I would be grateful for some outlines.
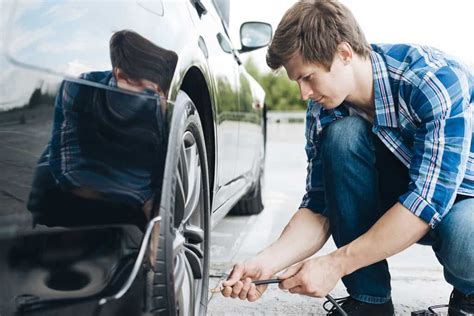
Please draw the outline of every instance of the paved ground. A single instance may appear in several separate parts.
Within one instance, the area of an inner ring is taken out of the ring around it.
[[[24,228],[31,226],[30,213],[25,210],[26,202],[28,198],[31,187],[32,176],[37,162],[43,151],[47,143],[51,132],[52,116],[53,106],[37,106],[37,107],[23,111],[2,112],[0,116],[0,203],[0,223],[7,223],[14,217],[16,223],[20,217],[24,218],[23,224]]]
[[[212,233],[211,260],[211,275],[210,286],[214,287],[223,279],[222,275],[228,272],[234,262],[250,257],[270,243],[277,237],[299,204],[304,188],[306,161],[304,150],[304,124],[270,124],[266,166],[265,197],[265,209],[259,216],[243,217],[228,216],[216,226]],[[451,287],[444,282],[442,270],[430,247],[416,245],[389,260],[392,277],[392,293],[397,315],[410,315],[411,311],[424,309],[431,305],[447,303]],[[208,315],[325,315],[322,306],[324,300],[295,295],[281,291],[276,285],[271,285],[261,300],[251,303],[244,301],[223,298],[220,294],[215,294],[210,297]],[[333,296],[338,297],[347,295],[341,282],[332,292]],[[321,254],[332,251],[335,247],[332,242],[321,250]]]

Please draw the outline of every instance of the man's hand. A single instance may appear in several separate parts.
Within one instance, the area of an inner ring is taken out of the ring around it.
[[[293,216],[290,221],[286,226],[278,240],[254,257],[244,262],[235,265],[227,281],[223,283],[224,288],[222,294],[226,297],[239,298],[243,300],[247,299],[252,302],[259,299],[268,286],[264,285],[256,286],[251,282],[257,280],[268,279],[281,270],[312,255],[322,247],[329,237],[329,223],[327,219],[321,215],[317,214],[306,208],[300,208]]]
[[[291,293],[301,294],[316,297],[325,297],[335,286],[338,281],[342,278],[343,274],[339,264],[336,259],[329,255],[325,256],[309,259],[299,263],[289,268],[277,277],[283,280],[279,286],[282,289],[287,289]]]
[[[249,260],[245,262],[236,264],[228,278],[223,284],[224,288],[222,294],[226,297],[239,298],[242,300],[246,299],[251,302],[255,301],[261,297],[268,285],[261,285],[257,286],[251,281],[262,279],[267,279],[272,276],[272,272],[265,268],[260,263]]]

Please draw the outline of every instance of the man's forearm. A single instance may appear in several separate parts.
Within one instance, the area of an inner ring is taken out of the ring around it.
[[[401,204],[397,203],[391,208],[364,234],[352,242],[330,254],[336,258],[336,262],[340,262],[343,275],[349,274],[360,268],[364,267],[389,257],[405,249],[416,242],[426,234],[429,230],[428,224],[412,213]]]
[[[265,263],[268,268],[272,271],[272,274],[276,273],[287,267],[312,255],[324,245],[330,235],[329,230],[329,222],[324,216],[317,214],[306,208],[302,208],[297,211],[286,226],[278,239],[272,244],[257,255],[254,259]]]

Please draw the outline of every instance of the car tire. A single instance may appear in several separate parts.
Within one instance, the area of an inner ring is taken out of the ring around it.
[[[203,131],[198,112],[192,101],[184,92],[180,91],[175,102],[169,132],[168,149],[165,166],[159,214],[162,218],[159,228],[158,249],[155,256],[150,256],[151,266],[147,271],[146,290],[146,315],[205,315],[208,301],[209,270],[210,198],[207,158]]]
[[[250,190],[232,209],[229,213],[231,215],[255,215],[261,213],[264,207],[262,196],[262,186],[264,173],[261,169],[259,177],[256,184],[253,189]]]

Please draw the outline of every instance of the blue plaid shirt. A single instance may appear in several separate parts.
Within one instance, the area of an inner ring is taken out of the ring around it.
[[[408,45],[387,45],[372,45],[371,59],[373,71],[375,106],[375,116],[372,130],[395,156],[409,169],[410,181],[407,192],[399,197],[399,202],[434,228],[443,218],[452,206],[457,194],[474,196],[474,124],[473,116],[474,106],[474,79],[472,74],[461,64],[435,49],[429,47]],[[320,159],[319,140],[322,130],[331,122],[349,115],[358,115],[347,101],[332,110],[326,110],[313,101],[309,101],[307,110],[306,123],[306,150],[308,161],[306,193],[300,206],[324,214],[325,210],[322,164]]]

